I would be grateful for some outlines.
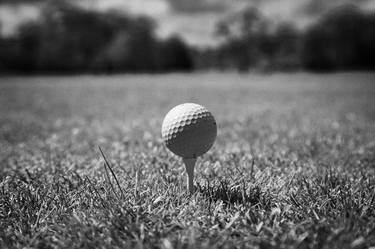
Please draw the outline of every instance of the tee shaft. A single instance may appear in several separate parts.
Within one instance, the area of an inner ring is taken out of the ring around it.
[[[187,175],[187,186],[189,190],[190,193],[193,193],[194,191],[194,186],[193,182],[194,178],[194,170],[197,158],[183,158],[183,162],[184,162]]]

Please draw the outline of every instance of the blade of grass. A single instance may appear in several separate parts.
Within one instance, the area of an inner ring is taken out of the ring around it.
[[[119,199],[119,196],[117,194],[116,190],[115,190],[109,175],[107,168],[106,163],[104,163],[104,167],[106,175],[106,177],[109,183],[113,193],[114,193],[117,199]]]
[[[109,169],[115,180],[117,185],[120,190],[122,198],[124,199],[124,194],[122,189],[117,178],[108,161],[100,146],[98,146],[102,156],[104,160],[106,165]]]

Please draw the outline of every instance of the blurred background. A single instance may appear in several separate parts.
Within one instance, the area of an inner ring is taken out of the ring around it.
[[[238,0],[234,1],[218,0],[49,0],[0,0],[0,74],[69,74],[92,73],[104,74],[117,73],[156,73],[180,71],[222,70],[241,71],[288,71],[307,70],[312,71],[375,70],[375,0],[278,0]]]

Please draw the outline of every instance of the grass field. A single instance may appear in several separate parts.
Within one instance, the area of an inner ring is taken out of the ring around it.
[[[279,248],[375,248],[375,74],[356,73],[317,75],[304,74],[244,75],[212,74],[137,76],[13,77],[0,79],[0,248]],[[160,133],[162,119],[169,109],[182,102],[194,102],[202,104],[212,111],[218,123],[218,136],[214,147],[199,160],[195,171],[197,191],[193,196],[186,195],[182,162],[163,146]],[[98,146],[102,148],[111,164],[112,173],[105,165]]]

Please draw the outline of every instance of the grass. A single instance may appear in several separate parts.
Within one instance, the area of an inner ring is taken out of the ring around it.
[[[205,74],[187,75],[131,76],[0,78],[0,248],[257,248],[375,248],[375,124],[375,75],[363,73],[351,74],[312,75],[300,73],[267,75]],[[217,140],[213,148],[199,160],[195,171],[197,191],[193,196],[186,193],[183,163],[163,146],[160,136],[161,119],[172,106],[189,101],[203,104],[214,113],[219,127]]]

